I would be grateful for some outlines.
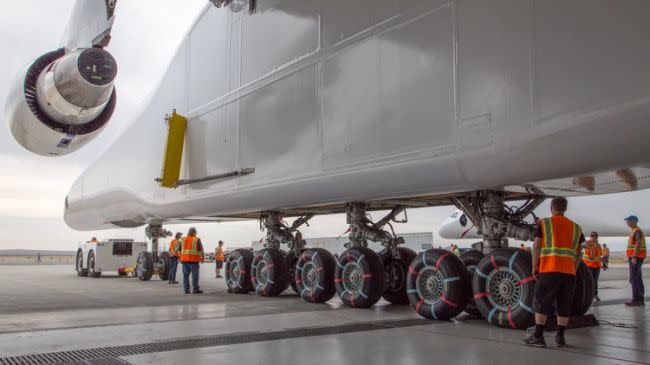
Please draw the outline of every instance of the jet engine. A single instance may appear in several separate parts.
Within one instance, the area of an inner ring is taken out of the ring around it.
[[[103,48],[86,48],[71,51],[67,53],[62,49],[47,53],[40,57],[27,68],[24,78],[17,79],[7,101],[6,118],[9,128],[16,141],[29,151],[43,156],[56,156],[68,154],[82,147],[96,136],[106,125],[113,113],[116,102],[116,94],[114,83],[117,71],[117,65],[113,57]]]

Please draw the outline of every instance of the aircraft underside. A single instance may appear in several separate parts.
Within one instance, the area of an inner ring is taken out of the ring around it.
[[[169,267],[157,252],[158,240],[168,236],[164,224],[258,218],[266,231],[265,249],[255,252],[236,250],[226,260],[226,276],[230,292],[275,296],[292,285],[305,301],[323,303],[337,293],[345,304],[355,307],[370,307],[382,297],[395,304],[411,304],[421,316],[448,320],[464,310],[483,315],[491,324],[523,329],[532,323],[533,280],[530,253],[508,247],[507,239],[532,240],[533,226],[524,220],[547,196],[572,196],[637,190],[650,188],[650,49],[648,45],[650,2],[593,0],[551,1],[421,0],[396,1],[242,0],[213,2],[197,18],[157,88],[125,133],[76,181],[65,201],[65,223],[77,230],[146,226],[155,251],[141,254],[138,273],[143,279]],[[36,61],[12,95],[11,131],[26,148],[44,155],[64,154],[83,147],[105,126],[114,105],[114,60],[105,51],[68,52],[64,48]],[[400,246],[404,241],[391,229],[406,209],[452,204],[462,210],[482,234],[482,242],[461,257],[437,249],[417,254]],[[347,251],[336,259],[328,251],[306,248],[298,229],[316,214],[345,213],[349,227]],[[173,111],[187,117],[187,133],[176,156],[183,165],[174,188],[159,184],[169,121],[164,118]],[[584,315],[591,302],[591,281],[581,265],[573,314]],[[94,100],[83,100],[83,88],[73,88],[64,96],[53,86],[69,77],[90,89],[88,78],[102,87]],[[107,70],[103,78],[72,61],[97,53]],[[92,114],[70,119],[65,110],[82,110],[92,104]],[[366,213],[371,210],[388,210],[386,217],[372,222]],[[103,32],[97,41],[83,46],[104,47],[110,38]],[[378,254],[367,247],[368,241],[380,242],[386,248]],[[525,202],[516,210],[503,205],[511,199]],[[67,96],[79,102],[49,103]],[[290,225],[283,218],[296,217]]]

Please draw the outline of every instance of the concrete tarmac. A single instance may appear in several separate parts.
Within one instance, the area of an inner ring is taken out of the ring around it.
[[[529,348],[519,345],[526,331],[501,329],[488,325],[484,320],[462,315],[452,321],[441,322],[424,320],[408,306],[394,306],[382,301],[370,309],[350,309],[335,298],[325,304],[317,305],[304,302],[290,290],[276,298],[263,298],[254,294],[238,295],[226,293],[224,279],[214,279],[214,264],[203,266],[201,272],[202,295],[183,295],[180,285],[170,285],[155,278],[146,283],[133,278],[105,274],[99,279],[77,277],[71,266],[0,266],[0,277],[7,278],[0,283],[0,365],[15,364],[89,363],[114,364],[317,364],[333,362],[343,364],[411,364],[428,362],[458,364],[547,364],[555,362],[566,364],[650,364],[650,307],[627,308],[623,304],[630,294],[626,267],[614,267],[601,274],[600,289],[601,302],[590,309],[602,322],[601,326],[568,331],[567,339],[572,346],[562,349],[554,348],[552,334],[547,334],[548,349]],[[646,283],[650,283],[650,276],[646,270]]]

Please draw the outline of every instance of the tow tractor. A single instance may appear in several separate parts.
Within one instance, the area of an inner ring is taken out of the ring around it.
[[[147,242],[135,242],[131,239],[108,239],[110,240],[99,242],[87,242],[79,244],[76,257],[76,271],[78,276],[87,277],[99,278],[103,272],[117,272],[119,276],[125,276],[129,274],[136,275],[137,261],[140,256],[143,252],[147,252]]]

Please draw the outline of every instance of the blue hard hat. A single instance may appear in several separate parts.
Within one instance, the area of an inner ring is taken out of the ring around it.
[[[634,215],[631,215],[627,217],[626,216],[625,221],[633,221],[637,222],[639,221],[638,217]]]

